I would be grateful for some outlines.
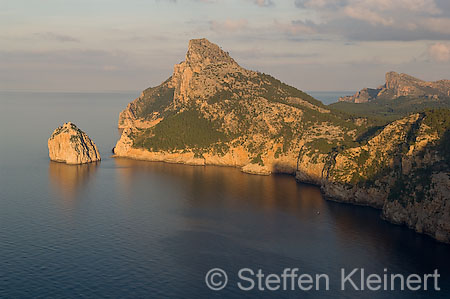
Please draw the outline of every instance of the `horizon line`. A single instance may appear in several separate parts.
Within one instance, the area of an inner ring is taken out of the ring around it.
[[[32,92],[55,93],[123,93],[136,92],[140,93],[145,89],[137,90],[70,90],[38,89],[0,89],[0,92]],[[311,92],[347,92],[354,93],[357,91],[355,90],[310,90],[298,89],[306,93]]]

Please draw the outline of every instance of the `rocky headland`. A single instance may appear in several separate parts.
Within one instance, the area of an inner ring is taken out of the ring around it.
[[[440,80],[432,82],[424,81],[404,73],[400,74],[392,71],[385,74],[385,84],[376,88],[365,88],[359,91],[355,94],[351,96],[347,96],[339,98],[339,101],[355,103],[365,103],[379,99],[394,100],[403,97],[410,97],[430,99],[433,100],[444,97],[450,97],[450,80]]]
[[[327,198],[338,201],[371,206],[382,209],[384,218],[392,222],[407,225],[419,232],[427,234],[443,242],[450,242],[450,170],[449,147],[450,109],[428,110],[407,115],[385,125],[376,127],[370,118],[353,116],[324,105],[307,94],[266,74],[244,69],[221,48],[205,39],[190,40],[185,61],[175,66],[172,76],[160,85],[145,90],[119,114],[119,127],[124,131],[114,149],[115,156],[146,160],[197,165],[221,165],[238,167],[245,172],[255,174],[287,173],[294,175],[298,181],[319,185]]]
[[[81,164],[100,161],[101,159],[98,149],[94,142],[82,131],[74,124],[69,122],[55,129],[48,141],[49,156],[52,161],[63,162],[69,164]]]

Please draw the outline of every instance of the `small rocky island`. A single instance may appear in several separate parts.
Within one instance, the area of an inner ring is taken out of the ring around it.
[[[81,164],[100,161],[101,159],[98,149],[94,142],[89,138],[87,134],[80,130],[75,124],[69,122],[55,129],[48,141],[49,156],[52,161],[63,162],[69,164]]]

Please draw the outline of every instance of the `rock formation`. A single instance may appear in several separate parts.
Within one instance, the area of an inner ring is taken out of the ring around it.
[[[301,91],[285,84],[269,75],[242,68],[225,52],[205,39],[190,40],[185,61],[175,66],[172,76],[160,85],[146,90],[120,113],[119,127],[124,130],[114,149],[115,156],[146,160],[199,165],[224,165],[238,167],[243,171],[254,174],[287,173],[295,175],[299,181],[317,184],[330,199],[358,204],[368,205],[383,209],[383,216],[392,222],[405,224],[420,232],[426,233],[444,242],[450,242],[449,195],[449,160],[446,156],[448,139],[446,133],[450,128],[450,110],[446,109],[417,113],[406,116],[376,131],[367,130],[371,122],[370,118],[356,119],[348,114],[334,110]],[[397,94],[403,94],[414,89],[406,89],[395,75],[390,73],[386,89]],[[366,97],[373,97],[372,91],[367,90]]]
[[[379,99],[385,99],[392,100],[401,97],[417,97],[429,99],[433,99],[445,97],[450,97],[450,80],[441,80],[433,82],[429,82],[421,80],[406,74],[399,74],[395,72],[388,72],[386,75],[386,84],[374,89],[370,88],[365,88],[351,96],[340,97],[339,101],[358,103],[364,103]]]
[[[333,200],[381,208],[384,218],[394,223],[404,224],[418,232],[425,233],[441,241],[450,243],[450,110],[445,108],[436,110],[412,114],[389,124],[379,133],[370,139],[363,145],[335,151],[331,153],[320,182],[322,191]]]
[[[240,167],[244,172],[263,174],[280,171],[296,173],[298,149],[305,143],[341,141],[345,139],[351,139],[355,129],[352,125],[340,127],[333,122],[336,118],[323,104],[303,92],[285,84],[266,74],[248,70],[241,67],[225,52],[216,45],[205,39],[190,40],[185,62],[175,65],[173,75],[159,86],[147,89],[119,115],[119,128],[124,129],[123,133],[114,150],[115,155],[149,160],[202,165],[212,164]],[[328,126],[323,124],[329,120]],[[302,135],[301,139],[294,137]]]
[[[101,160],[100,155],[97,147],[91,139],[73,123],[69,122],[55,129],[48,141],[49,156],[52,161],[63,162],[70,164],[80,164],[93,162]]]

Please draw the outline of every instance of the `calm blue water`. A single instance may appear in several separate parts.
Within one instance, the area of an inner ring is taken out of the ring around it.
[[[355,94],[355,91],[308,91],[307,93],[314,97],[315,98],[321,101],[325,104],[327,105],[333,103],[338,102],[339,97],[352,95]]]
[[[114,94],[1,92],[0,100],[0,298],[48,297],[55,298],[238,298],[246,296],[254,298],[340,297],[399,298],[430,297],[448,298],[450,294],[450,247],[401,227],[381,221],[377,210],[325,201],[317,188],[298,184],[289,176],[255,176],[243,174],[236,169],[215,167],[197,167],[114,159],[108,157],[118,137],[116,126],[119,111],[138,94]],[[341,267],[348,269],[364,267],[368,273],[383,273],[384,267],[395,273],[430,273],[437,268],[442,276],[439,282],[441,292],[339,292],[339,273]],[[302,273],[327,273],[330,277],[330,291],[243,292],[237,288],[237,271],[245,267],[279,275],[283,268],[299,268]],[[47,140],[53,129],[66,121],[72,121],[91,136],[99,147],[103,160],[97,165],[70,166],[48,161]],[[215,293],[206,287],[204,277],[207,271],[217,266],[228,272],[229,286]]]

